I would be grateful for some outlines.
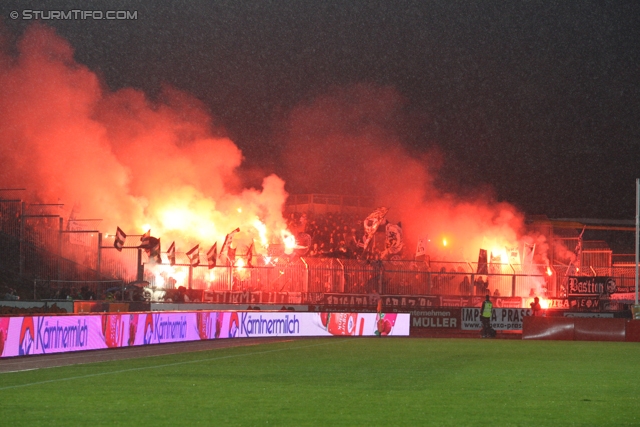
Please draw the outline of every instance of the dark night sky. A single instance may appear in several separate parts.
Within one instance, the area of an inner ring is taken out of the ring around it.
[[[278,128],[292,108],[334,88],[363,83],[394,87],[405,99],[402,139],[408,150],[417,153],[438,146],[444,159],[437,183],[445,190],[459,192],[482,184],[493,188],[497,199],[513,203],[527,213],[561,217],[633,218],[635,214],[635,179],[640,176],[640,3],[634,1],[598,2],[537,1],[517,2],[435,0],[395,2],[235,1],[134,2],[45,2],[2,1],[0,11],[8,37],[15,37],[34,21],[11,20],[10,11],[37,10],[137,10],[137,20],[119,21],[70,20],[45,21],[76,48],[76,59],[98,74],[110,88],[135,87],[154,97],[165,83],[192,94],[206,104],[217,121],[245,153],[248,167],[259,165],[266,170],[279,173],[280,140]]]

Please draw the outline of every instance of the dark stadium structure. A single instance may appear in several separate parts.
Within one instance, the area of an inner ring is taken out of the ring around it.
[[[161,264],[150,262],[145,251],[138,246],[125,246],[120,253],[113,248],[113,236],[105,236],[99,229],[99,220],[63,219],[58,205],[28,204],[20,199],[2,199],[0,203],[0,269],[2,275],[2,295],[16,289],[21,299],[94,299],[173,301],[180,284],[187,289],[190,301],[211,302],[266,302],[298,304],[330,303],[334,305],[368,304],[367,295],[375,294],[393,296],[431,305],[459,305],[472,304],[487,293],[495,297],[523,299],[535,296],[556,300],[567,299],[568,276],[601,277],[614,278],[618,292],[632,292],[634,284],[634,264],[630,252],[615,253],[605,240],[596,240],[600,233],[610,237],[617,232],[629,237],[634,229],[628,222],[593,220],[553,220],[542,216],[528,217],[528,224],[546,236],[548,242],[561,242],[563,247],[580,254],[579,260],[570,265],[549,246],[549,266],[498,264],[479,274],[478,262],[440,261],[426,257],[417,260],[412,254],[396,260],[362,259],[319,254],[310,257],[307,252],[286,254],[282,245],[270,245],[269,256],[254,256],[251,265],[223,265],[209,269],[206,264],[193,267],[184,253],[176,252],[176,264],[167,272],[168,262],[165,258]],[[301,213],[316,215],[333,214],[361,218],[370,210],[371,200],[341,196],[299,195],[290,197],[286,215],[291,217]],[[600,305],[582,307],[602,310],[622,310],[628,306],[613,299],[606,299]],[[236,258],[246,261],[249,254],[236,254]],[[144,285],[147,292],[127,291],[138,288]],[[613,237],[614,242],[620,246],[621,239]]]

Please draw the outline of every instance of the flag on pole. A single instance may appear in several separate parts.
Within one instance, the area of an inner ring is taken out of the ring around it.
[[[161,243],[159,238],[156,238],[158,239],[152,237],[150,241],[152,245],[149,250],[149,259],[158,264],[162,264],[161,251]]]
[[[175,264],[176,257],[175,252],[175,242],[172,242],[172,243],[168,249],[167,252],[167,257],[171,266],[174,266]]]
[[[578,241],[574,252],[576,257],[574,262],[572,264],[579,270],[581,267],[581,256],[583,243],[583,239],[582,237],[585,231],[586,227],[587,226],[584,226],[578,238]]]
[[[141,243],[140,247],[144,248],[148,248],[149,246],[150,241],[151,237],[150,232],[150,228],[147,232],[142,235],[140,239]]]
[[[137,248],[144,249],[150,260],[156,263],[162,263],[161,254],[160,243],[160,239],[154,237],[150,235],[150,229],[145,234],[141,236],[141,243]]]
[[[240,231],[240,228],[236,228],[236,229],[227,234],[225,238],[224,242],[220,251],[220,257],[225,256],[229,264],[233,264],[232,258],[235,254],[232,257],[231,250],[231,246],[233,239],[234,234]]]
[[[252,242],[248,249],[247,256],[247,265],[248,267],[252,267],[252,255],[254,248],[254,243],[252,239]]]
[[[482,274],[487,275],[488,273],[487,259],[488,255],[486,249],[480,249],[479,251],[479,255],[477,269],[477,274]]]
[[[415,256],[416,260],[420,259],[426,255],[426,248],[427,240],[429,240],[425,237],[418,239],[417,247]]]
[[[365,235],[364,236],[364,244],[363,255],[367,251],[369,243],[373,238],[378,228],[381,224],[389,209],[385,207],[379,207],[366,218],[363,223]]]
[[[217,258],[217,242],[214,243],[214,244],[207,253],[208,269],[212,269],[216,266]]]
[[[513,265],[520,264],[520,257],[518,248],[516,247],[508,248],[510,247],[505,247],[505,249],[508,255],[509,260],[509,264]]]
[[[385,231],[386,235],[386,254],[394,255],[399,253],[404,249],[403,234],[401,224],[397,224],[387,223]]]
[[[523,254],[523,260],[522,264],[526,266],[529,266],[533,264],[534,255],[535,251],[535,244],[529,244],[525,242],[524,241]]]
[[[114,243],[114,247],[119,251],[121,251],[125,242],[127,236],[124,232],[124,231],[117,227],[117,231],[115,237]]]
[[[186,254],[190,261],[190,263],[192,267],[196,267],[200,264],[199,251],[199,244],[195,246],[190,250]]]
[[[495,255],[491,252],[490,257],[489,268],[489,272],[492,274],[499,274],[501,273],[502,265],[502,259],[500,254],[496,255]]]

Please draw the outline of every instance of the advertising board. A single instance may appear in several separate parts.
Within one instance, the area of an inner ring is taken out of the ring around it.
[[[523,330],[523,318],[532,314],[531,309],[519,308],[494,308],[492,312],[491,325],[495,330]],[[480,330],[482,326],[480,318],[480,308],[462,308],[461,330]]]
[[[231,338],[260,337],[349,336],[408,336],[410,327],[409,313],[309,313],[287,312],[235,311],[193,311],[189,312],[161,312],[44,316],[0,317],[0,357],[7,357],[148,345],[177,342]]]

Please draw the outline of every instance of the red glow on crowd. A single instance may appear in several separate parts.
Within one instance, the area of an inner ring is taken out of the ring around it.
[[[65,217],[101,218],[100,230],[112,236],[118,226],[131,236],[151,230],[153,235],[162,238],[163,250],[174,240],[178,251],[185,252],[199,243],[204,252],[216,242],[220,245],[231,231],[239,227],[232,244],[237,254],[248,254],[249,248],[266,257],[270,244],[284,244],[286,255],[301,247],[282,215],[288,195],[282,178],[274,174],[264,175],[260,188],[246,188],[238,171],[244,157],[238,146],[214,126],[205,106],[195,97],[165,85],[155,100],[136,89],[126,88],[111,92],[93,71],[75,61],[72,47],[47,26],[30,26],[17,44],[17,57],[0,52],[0,118],[0,156],[4,161],[0,176],[0,186],[28,188],[32,200],[64,203]],[[388,221],[402,224],[407,258],[413,258],[417,241],[423,240],[432,259],[478,262],[479,249],[486,249],[491,262],[499,264],[519,264],[526,258],[532,264],[544,264],[547,245],[539,234],[528,235],[521,213],[509,203],[495,202],[489,193],[479,191],[474,198],[464,198],[439,190],[434,183],[442,160],[438,148],[416,157],[403,147],[398,129],[388,122],[402,111],[403,99],[394,88],[361,85],[334,91],[293,109],[285,124],[283,170],[288,179],[311,192],[323,185],[330,185],[333,194],[348,194],[358,190],[373,197],[377,206],[389,206]],[[525,242],[537,248],[528,255],[521,250]],[[157,266],[158,277],[171,266]]]

